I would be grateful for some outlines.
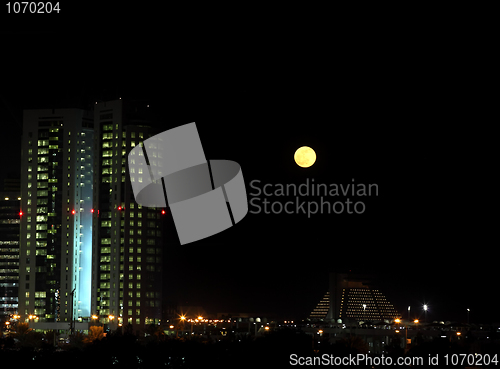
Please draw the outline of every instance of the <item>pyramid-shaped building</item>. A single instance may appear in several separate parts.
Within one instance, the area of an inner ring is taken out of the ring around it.
[[[392,304],[388,301],[386,297],[374,284],[374,278],[368,275],[337,273],[330,273],[330,290],[323,297],[308,317],[312,320],[337,321],[345,322],[348,321],[375,321],[392,320],[400,316]]]

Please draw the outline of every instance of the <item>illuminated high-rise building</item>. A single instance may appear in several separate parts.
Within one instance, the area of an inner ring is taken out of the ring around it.
[[[129,177],[127,157],[131,149],[156,133],[149,127],[148,108],[147,103],[135,103],[118,100],[97,103],[94,107],[94,120],[96,128],[94,174],[94,205],[92,314],[98,315],[101,322],[110,324],[110,326],[132,324],[135,330],[144,328],[148,324],[159,323],[161,318],[162,284],[162,241],[165,228],[161,225],[164,220],[165,209],[145,207],[136,204]],[[144,173],[136,173],[138,180],[142,180],[142,175],[149,176],[149,171],[144,167]],[[148,160],[157,160],[153,156]]]
[[[21,168],[21,198],[19,270],[19,312],[22,321],[32,320],[40,322],[66,322],[90,315],[91,296],[92,222],[93,145],[94,141],[93,116],[82,109],[32,109],[24,111]]]
[[[17,192],[0,192],[0,321],[5,321],[10,315],[17,314],[18,310],[18,295],[19,273],[19,247],[20,199],[17,187]]]

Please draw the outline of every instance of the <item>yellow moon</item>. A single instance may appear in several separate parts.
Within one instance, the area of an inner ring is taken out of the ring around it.
[[[315,151],[311,148],[306,146],[303,146],[296,150],[294,157],[295,162],[301,167],[306,168],[311,166],[315,163],[316,159],[316,155]]]

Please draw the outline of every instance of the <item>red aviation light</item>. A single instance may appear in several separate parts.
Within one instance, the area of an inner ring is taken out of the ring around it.
[[[94,213],[94,209],[91,209],[91,213]]]
[[[23,214],[23,212],[21,210],[19,213],[20,218]]]
[[[167,212],[163,209],[161,212],[161,214],[165,214]]]
[[[72,210],[72,214],[75,214],[75,210]]]
[[[122,208],[121,206],[120,206],[118,206],[118,210],[120,210],[121,212]]]

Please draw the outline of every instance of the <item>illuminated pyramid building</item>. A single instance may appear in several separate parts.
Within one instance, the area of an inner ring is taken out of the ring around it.
[[[310,319],[315,320],[321,319],[325,319],[327,315],[329,310],[330,300],[329,292],[326,292],[326,293],[322,299],[317,305],[311,313],[310,315]]]
[[[393,306],[386,298],[382,292],[373,285],[373,279],[368,276],[350,274],[330,273],[330,291],[326,293],[322,299],[308,317],[312,320],[341,321],[341,322],[352,321],[374,321],[391,320],[400,316]]]

